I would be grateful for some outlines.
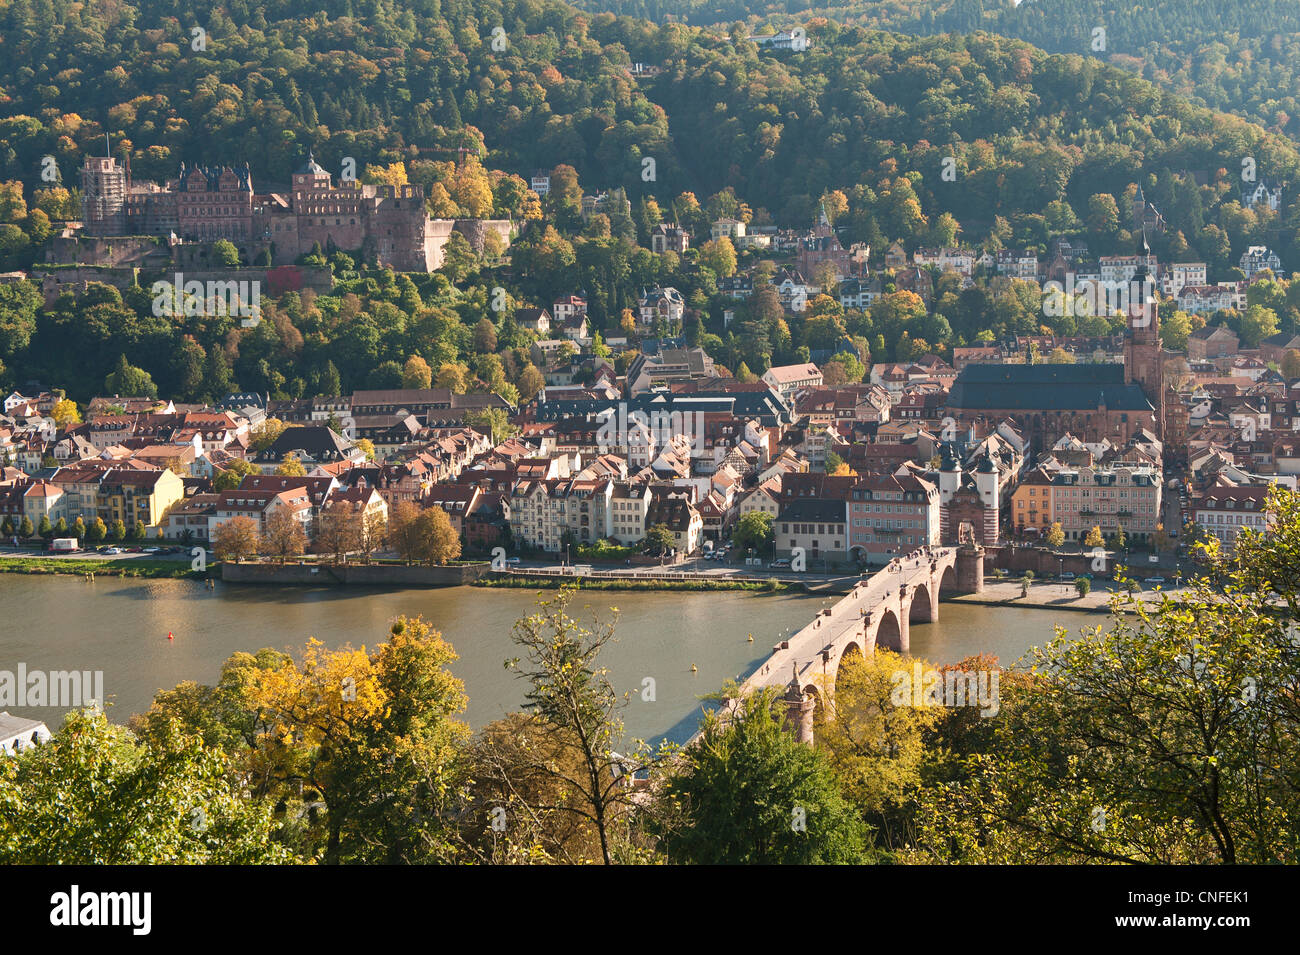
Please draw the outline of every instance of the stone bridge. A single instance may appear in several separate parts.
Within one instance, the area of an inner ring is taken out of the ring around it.
[[[838,669],[846,658],[872,654],[877,645],[903,654],[910,651],[910,623],[938,621],[941,593],[969,593],[983,590],[983,547],[968,544],[957,547],[925,548],[895,560],[872,576],[861,580],[851,592],[796,633],[773,648],[773,654],[744,682],[742,696],[762,687],[788,688],[787,701],[800,736],[804,736],[803,723],[810,738],[813,706],[820,696],[832,693]]]

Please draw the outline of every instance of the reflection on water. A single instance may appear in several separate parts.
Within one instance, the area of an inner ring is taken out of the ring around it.
[[[1022,658],[1032,646],[1044,646],[1054,638],[1054,628],[1059,624],[1067,629],[1069,636],[1078,637],[1081,629],[1089,630],[1108,621],[1109,617],[1099,614],[944,602],[940,604],[939,621],[934,624],[910,624],[910,653],[937,664],[952,663],[980,653],[995,655],[1002,667],[1010,667]]]
[[[509,637],[514,621],[536,609],[536,591],[469,588],[390,590],[279,588],[222,585],[211,591],[191,581],[125,581],[0,575],[0,670],[16,670],[20,661],[30,670],[102,670],[112,718],[119,721],[146,708],[155,692],[186,680],[212,683],[229,654],[265,646],[290,650],[314,636],[329,647],[373,645],[382,640],[398,614],[422,615],[451,642],[460,657],[452,669],[465,683],[470,702],[464,718],[476,728],[520,706],[525,687],[503,661],[518,654]],[[616,640],[602,657],[617,690],[630,694],[623,716],[630,735],[685,740],[697,727],[701,696],[715,692],[727,679],[742,679],[755,669],[783,633],[804,626],[826,602],[823,598],[719,593],[587,592],[570,604],[573,615],[609,617],[611,606],[620,609]],[[912,651],[936,663],[953,662],[976,652],[994,653],[1007,665],[1032,645],[1050,640],[1052,624],[1061,617],[1071,629],[1100,622],[1100,617],[944,603],[938,624],[912,625]],[[8,707],[12,713],[60,725],[63,709]],[[643,688],[653,685],[653,701],[643,700]]]

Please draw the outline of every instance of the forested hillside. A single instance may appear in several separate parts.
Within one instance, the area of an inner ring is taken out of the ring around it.
[[[728,330],[718,281],[737,271],[736,256],[698,242],[685,256],[650,250],[653,224],[675,220],[701,238],[719,215],[803,229],[825,208],[843,243],[868,242],[877,258],[890,243],[1045,248],[1051,235],[1084,235],[1094,256],[1132,250],[1137,190],[1158,206],[1169,228],[1149,238],[1161,260],[1205,261],[1212,276],[1230,275],[1247,246],[1267,243],[1289,264],[1300,260],[1293,190],[1279,213],[1239,202],[1243,162],[1267,180],[1300,182],[1300,159],[1292,142],[1235,116],[1209,111],[1093,57],[1044,51],[991,33],[914,37],[810,19],[811,50],[761,53],[743,27],[709,30],[587,13],[558,2],[327,0],[310,16],[283,0],[262,7],[240,2],[195,15],[170,0],[77,4],[12,0],[0,13],[0,272],[38,260],[58,218],[76,217],[78,170],[85,156],[109,149],[140,179],[172,177],[180,163],[250,164],[257,191],[284,186],[309,149],[335,175],[349,156],[369,175],[399,174],[427,187],[432,215],[532,218],[502,267],[452,244],[445,267],[432,276],[367,273],[355,249],[330,253],[334,294],[268,303],[260,327],[243,330],[227,318],[160,319],[140,289],[63,298],[44,308],[35,285],[0,288],[0,381],[10,369],[95,393],[108,374],[124,394],[138,369],[164,394],[211,399],[234,386],[294,397],[401,384],[411,358],[467,387],[533,391],[526,336],[486,304],[498,284],[521,304],[585,290],[595,331],[619,335],[644,287],[676,286],[697,313],[684,330],[729,369],[758,371],[840,341],[754,305]],[[904,339],[906,308],[887,296],[870,315],[851,315],[845,326],[879,358],[968,342],[978,335],[1035,332],[1043,322],[1036,290],[1023,283],[1006,289],[940,290],[935,313]],[[624,188],[631,204],[586,222],[578,213],[584,193]],[[551,170],[552,192],[540,205],[518,177]],[[53,157],[69,191],[48,188],[46,157]],[[85,348],[61,348],[75,333]]]
[[[632,197],[734,189],[740,198],[782,222],[803,224],[826,189],[879,188],[882,177],[909,176],[921,209],[911,209],[911,197],[850,202],[862,237],[900,236],[900,219],[942,208],[967,226],[1040,213],[1056,199],[1081,208],[1091,195],[1152,175],[1163,182],[1158,200],[1192,207],[1174,222],[1193,246],[1203,222],[1193,200],[1176,196],[1176,173],[1237,170],[1243,157],[1253,157],[1262,175],[1287,180],[1298,166],[1293,147],[1252,127],[1194,108],[1089,57],[1055,56],[993,36],[910,39],[824,23],[813,27],[814,49],[802,55],[774,57],[724,35],[579,13],[562,3],[482,0],[353,3],[327,0],[324,11],[304,19],[290,3],[234,4],[196,16],[170,0],[74,5],[16,0],[0,12],[0,85],[10,117],[0,122],[0,177],[38,185],[42,157],[54,154],[67,178],[87,151],[129,152],[137,178],[170,176],[180,161],[251,162],[255,179],[282,183],[310,146],[328,168],[353,155],[360,163],[447,157],[446,149],[486,147],[488,165],[523,173],[564,163],[575,166],[585,187],[626,186]],[[633,60],[664,68],[654,80],[633,80],[624,69]],[[942,183],[937,173],[943,156],[955,158],[960,184]],[[654,181],[642,180],[644,156],[657,159]],[[508,48],[493,50],[493,30],[503,28]],[[207,30],[202,50],[193,50],[195,27]]]
[[[762,30],[824,16],[838,22],[917,35],[984,30],[1027,41],[1050,52],[1084,53],[1133,71],[1199,103],[1237,114],[1300,139],[1300,78],[1295,67],[1300,58],[1300,5],[1284,0],[1152,0],[1137,5],[1105,0],[1027,0],[1017,6],[1009,0],[791,0],[784,2],[749,2],[745,0],[578,0],[581,7],[664,22],[673,19],[697,25],[744,23]],[[1105,27],[1105,48],[1094,48],[1094,31]]]

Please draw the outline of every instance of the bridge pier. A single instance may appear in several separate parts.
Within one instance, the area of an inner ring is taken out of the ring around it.
[[[914,595],[915,589],[907,584],[900,585],[896,616],[899,630],[899,652],[907,655],[910,651],[910,633],[911,599]]]
[[[984,586],[984,547],[977,543],[969,542],[958,547],[955,560],[957,586],[960,591],[967,593],[982,593]]]

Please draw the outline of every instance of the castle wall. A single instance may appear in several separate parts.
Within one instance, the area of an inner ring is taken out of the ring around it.
[[[69,265],[73,264],[102,266],[118,268],[133,267],[163,263],[171,257],[166,244],[153,236],[127,236],[109,237],[85,235],[72,235],[52,237],[46,256],[46,263]]]

